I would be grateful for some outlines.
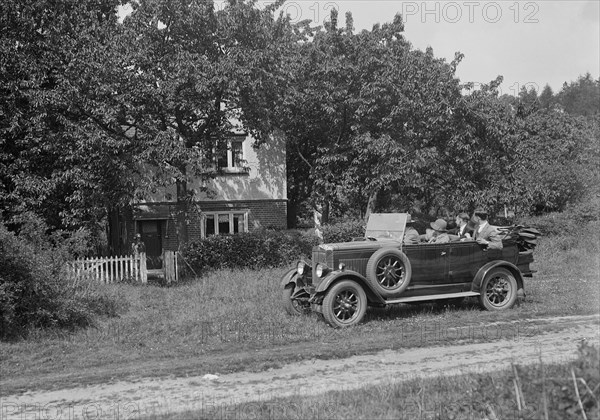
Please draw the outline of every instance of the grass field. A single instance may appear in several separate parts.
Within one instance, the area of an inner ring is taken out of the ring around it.
[[[433,305],[398,305],[388,309],[370,310],[363,324],[349,330],[333,330],[315,316],[289,317],[281,308],[279,279],[286,269],[251,271],[219,271],[202,278],[172,287],[146,286],[119,284],[105,286],[123,302],[120,318],[100,319],[96,327],[74,332],[55,331],[35,332],[27,340],[0,343],[0,394],[4,395],[32,388],[44,389],[148,376],[171,376],[267,369],[302,359],[336,358],[388,349],[450,343],[462,340],[485,341],[539,332],[531,321],[517,322],[500,329],[485,325],[495,321],[516,321],[556,315],[594,314],[600,312],[599,258],[600,252],[598,241],[589,233],[587,238],[541,238],[535,255],[534,269],[538,270],[533,279],[526,279],[526,299],[511,310],[499,313],[482,311],[474,300],[468,300],[460,308],[439,308]],[[596,226],[583,232],[596,232]],[[469,334],[456,334],[457,328]]]

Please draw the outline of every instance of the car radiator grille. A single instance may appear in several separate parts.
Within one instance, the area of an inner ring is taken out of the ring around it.
[[[363,258],[340,258],[339,262],[345,264],[346,268],[347,269],[355,271],[365,276],[366,271],[366,267],[369,259]]]

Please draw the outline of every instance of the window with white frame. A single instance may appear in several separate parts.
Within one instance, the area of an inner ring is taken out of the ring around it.
[[[245,136],[234,136],[218,143],[216,150],[216,162],[218,170],[225,173],[240,173],[247,172],[247,168],[245,164],[243,143],[245,139]]]
[[[248,210],[240,210],[238,211],[204,212],[203,214],[202,231],[202,236],[205,237],[213,235],[241,233],[248,231]]]

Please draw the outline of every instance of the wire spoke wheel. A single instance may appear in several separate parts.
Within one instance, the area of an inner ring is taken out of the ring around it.
[[[494,277],[487,285],[485,292],[487,298],[490,303],[497,306],[501,306],[506,302],[509,297],[510,291],[510,287],[506,279],[502,277]]]
[[[352,280],[342,280],[331,287],[323,299],[322,310],[323,316],[327,323],[336,328],[352,326],[358,323],[363,319],[367,306],[367,300],[366,295],[362,287],[356,282]]]
[[[349,290],[344,290],[336,295],[334,299],[334,304],[333,308],[335,316],[342,321],[346,321],[352,318],[356,313],[359,307],[358,298],[355,293]]]
[[[387,298],[398,297],[408,287],[411,277],[411,265],[407,256],[399,249],[386,247],[378,250],[371,256],[367,264],[366,271],[366,276],[373,289],[377,291],[382,297]]]
[[[504,268],[494,268],[486,276],[482,284],[480,298],[480,302],[483,307],[488,310],[502,310],[511,308],[516,301],[517,295],[517,283],[513,274],[508,270]]]
[[[395,288],[403,283],[405,279],[405,273],[404,266],[400,260],[393,256],[389,256],[389,257],[381,259],[379,263],[377,264],[376,273],[377,280],[379,284],[386,288],[391,289]]]

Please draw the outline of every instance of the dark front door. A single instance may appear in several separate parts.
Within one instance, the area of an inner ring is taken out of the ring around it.
[[[139,221],[139,231],[141,235],[141,238],[145,245],[147,258],[147,269],[153,269],[162,268],[162,233],[163,229],[162,226],[163,222],[160,220],[146,220],[144,221]]]

